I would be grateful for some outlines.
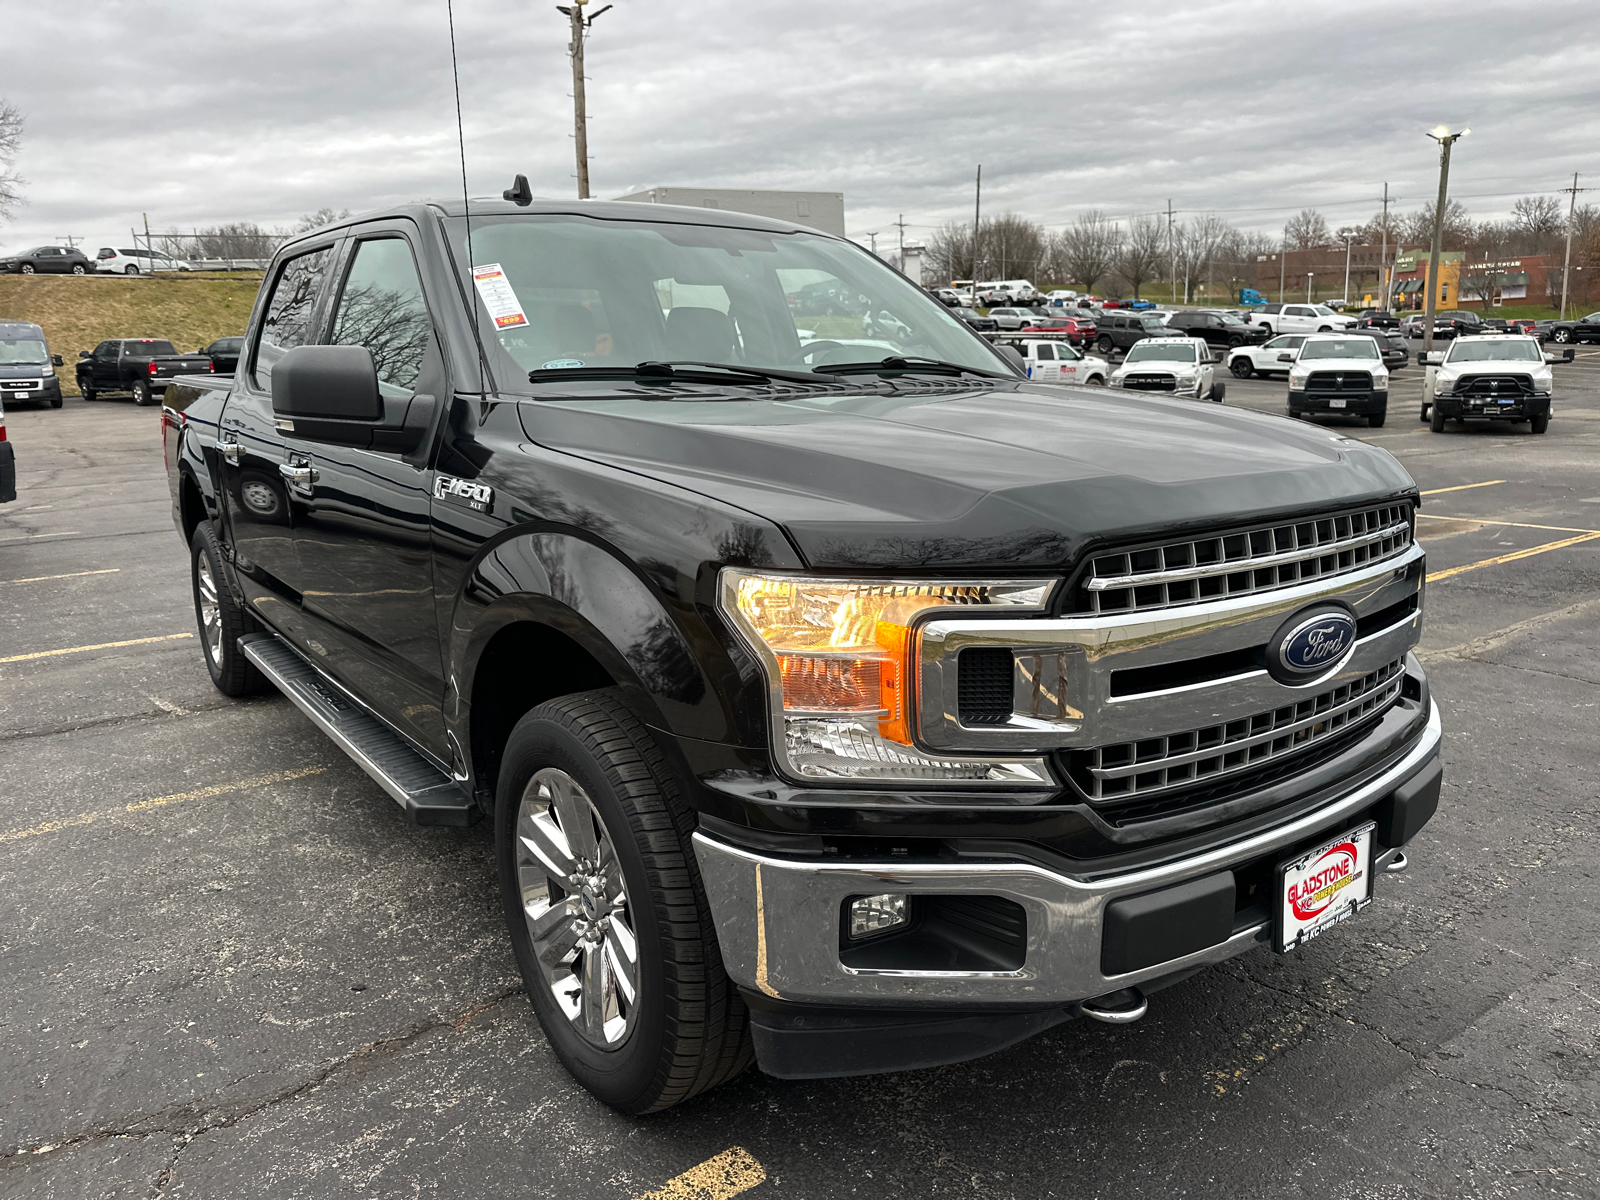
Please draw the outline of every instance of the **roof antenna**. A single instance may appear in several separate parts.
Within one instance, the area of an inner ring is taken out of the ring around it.
[[[529,206],[533,198],[527,177],[520,173],[515,176],[512,188],[503,192],[503,198],[524,207]]]
[[[458,126],[458,141],[461,167],[466,244],[469,276],[475,272],[476,266],[472,248],[470,211],[463,125],[453,15],[453,0],[447,0],[447,17],[449,29],[456,111]],[[479,355],[479,367],[482,381],[486,388],[489,380],[487,358],[483,346],[475,311],[469,298],[467,302],[474,319],[470,323]]]

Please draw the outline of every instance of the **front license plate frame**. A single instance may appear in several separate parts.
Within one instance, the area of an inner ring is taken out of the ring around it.
[[[1329,400],[1329,408],[1338,409],[1345,409],[1347,406],[1347,399],[1343,398],[1333,398]]]
[[[1274,950],[1281,954],[1300,947],[1367,906],[1372,900],[1375,875],[1372,848],[1376,822],[1369,822],[1330,838],[1307,853],[1279,863],[1276,868],[1277,893],[1274,905]]]

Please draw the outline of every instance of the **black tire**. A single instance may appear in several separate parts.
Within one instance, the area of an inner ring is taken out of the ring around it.
[[[1439,406],[1436,402],[1430,407],[1429,424],[1431,433],[1443,433],[1445,429],[1445,418]]]
[[[23,263],[19,268],[19,273],[25,275],[32,275],[36,273],[34,268],[31,264]]]
[[[1250,379],[1254,373],[1253,362],[1246,356],[1241,355],[1233,359],[1229,364],[1230,371],[1237,379]]]
[[[1111,355],[1115,348],[1113,340],[1108,336],[1102,335],[1096,339],[1095,344],[1096,349],[1103,355]]]
[[[84,378],[80,378],[77,380],[81,398],[87,402],[91,402],[97,399],[98,394],[94,388],[88,384]]]
[[[662,1110],[737,1076],[754,1059],[747,1009],[726,975],[690,839],[694,816],[678,799],[676,784],[659,747],[615,690],[603,690],[562,697],[534,708],[520,719],[507,741],[497,787],[495,833],[502,897],[513,949],[534,1009],[555,1053],[578,1081],[603,1102],[631,1115]],[[637,945],[636,1006],[630,1006],[629,1026],[614,1048],[598,1046],[579,1031],[576,1020],[562,1011],[535,955],[517,862],[522,801],[537,773],[562,771],[583,790],[615,852],[626,893],[626,910]]]
[[[1570,343],[1574,341],[1574,337],[1572,331],[1568,329],[1556,329],[1551,336],[1551,339],[1557,343],[1564,344]]]
[[[71,274],[78,276],[82,276],[86,274],[86,268],[81,264],[74,264],[71,270]]]
[[[1386,420],[1386,411],[1382,411],[1367,415],[1367,423],[1370,428],[1382,428]]]
[[[1331,327],[1325,325],[1319,326],[1317,332],[1324,333],[1331,332]]]
[[[1212,385],[1209,394],[1209,400],[1220,404],[1225,402],[1226,386],[1225,382],[1220,380],[1215,380]]]
[[[1085,382],[1085,386],[1094,387],[1107,387],[1107,382],[1104,376],[1096,374],[1089,377]]]
[[[1421,407],[1419,420],[1423,423],[1429,423],[1431,405],[1425,402]]]
[[[140,274],[140,268],[135,264],[128,264],[124,269],[124,275],[136,275]]]
[[[60,409],[63,405],[63,397],[57,395],[49,400],[50,407],[54,409]]]
[[[134,403],[139,406],[149,406],[155,403],[155,396],[145,380],[136,380],[130,387]]]
[[[1257,326],[1265,332],[1267,339],[1270,339],[1273,335],[1273,329],[1271,325],[1266,323],[1261,323]]]
[[[1542,434],[1546,433],[1549,423],[1549,413],[1532,416],[1530,419],[1530,429],[1533,434]]]
[[[1236,348],[1243,345],[1245,341],[1244,337],[1237,335],[1233,335],[1228,338],[1227,346],[1230,348]]]
[[[224,694],[235,698],[266,691],[270,685],[238,647],[238,639],[248,633],[258,632],[260,627],[236,601],[228,588],[223,570],[223,557],[210,521],[202,519],[191,539],[191,578],[195,612],[202,651],[212,682]],[[214,619],[208,621],[207,606],[215,603]]]

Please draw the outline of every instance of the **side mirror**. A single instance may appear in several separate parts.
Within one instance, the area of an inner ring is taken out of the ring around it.
[[[431,427],[438,402],[434,396],[423,394],[400,397],[382,397],[370,351],[362,346],[301,346],[287,352],[273,365],[271,375],[273,412],[278,421],[298,438],[318,442],[406,454],[416,449]]]
[[[1292,352],[1280,352],[1277,357],[1277,361],[1282,362],[1292,362],[1294,359]]]
[[[91,358],[91,352],[87,351],[79,351],[78,356],[79,360]]]
[[[1565,363],[1570,363],[1574,361],[1575,355],[1575,348],[1569,347],[1564,350],[1562,361]]]
[[[1425,365],[1438,365],[1443,363],[1445,351],[1434,351],[1425,355],[1427,362]]]
[[[64,366],[64,358],[59,354],[51,354],[51,362],[53,366],[58,367]]]
[[[1023,373],[1027,373],[1027,362],[1015,346],[1008,344],[995,346],[999,353],[1014,367]]]

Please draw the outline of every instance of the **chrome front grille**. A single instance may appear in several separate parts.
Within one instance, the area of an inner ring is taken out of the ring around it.
[[[1346,684],[1310,698],[1251,716],[1179,733],[1098,747],[1069,754],[1069,775],[1092,804],[1145,799],[1212,784],[1305,750],[1385,710],[1401,696],[1404,660],[1395,660]]]
[[[1096,614],[1156,610],[1284,588],[1353,571],[1403,552],[1412,542],[1410,505],[1401,503],[1376,506],[1294,522],[1242,528],[1219,534],[1094,555],[1077,589],[1077,611]]]

